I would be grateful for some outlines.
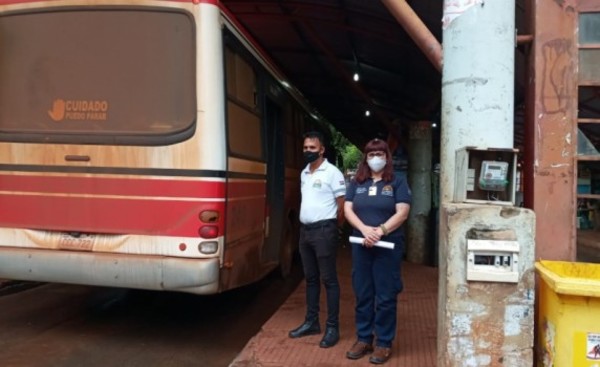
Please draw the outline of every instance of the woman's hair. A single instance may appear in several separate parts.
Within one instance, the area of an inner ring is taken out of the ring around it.
[[[371,177],[371,170],[367,163],[367,156],[369,152],[377,151],[381,151],[385,152],[386,165],[383,170],[382,179],[386,182],[392,181],[393,177],[393,164],[390,150],[387,143],[383,140],[377,138],[368,142],[363,150],[363,156],[359,164],[355,178],[358,183],[362,183]]]

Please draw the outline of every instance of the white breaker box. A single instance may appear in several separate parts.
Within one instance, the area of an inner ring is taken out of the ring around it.
[[[467,281],[474,281],[499,282],[517,283],[519,280],[519,255],[520,249],[518,241],[488,240],[467,240]]]

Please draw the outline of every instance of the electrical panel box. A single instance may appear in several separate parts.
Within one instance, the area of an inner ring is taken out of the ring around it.
[[[499,282],[517,283],[519,280],[519,257],[520,249],[518,241],[486,240],[467,240],[467,281],[474,281]]]
[[[516,197],[516,186],[518,149],[487,148],[465,147],[456,151],[456,156],[454,202],[482,203],[504,205],[515,205]]]

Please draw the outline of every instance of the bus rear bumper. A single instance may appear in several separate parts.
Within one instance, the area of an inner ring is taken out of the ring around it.
[[[152,256],[48,250],[40,249],[23,249],[3,247],[0,251],[0,278],[30,281],[35,281],[115,287],[184,292],[199,294],[213,294],[218,292],[219,276],[219,258],[198,259]]]

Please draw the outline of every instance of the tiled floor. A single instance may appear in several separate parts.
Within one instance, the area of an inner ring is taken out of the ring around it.
[[[305,309],[304,304],[305,290],[303,282],[298,288],[246,346],[230,367],[295,367],[374,366],[368,362],[368,357],[353,361],[346,358],[345,353],[355,341],[354,318],[354,300],[351,285],[351,261],[349,248],[342,248],[339,254],[338,267],[341,290],[340,330],[341,334],[340,342],[332,348],[326,350],[318,347],[322,334],[298,339],[289,339],[287,333],[303,321]],[[437,292],[438,274],[437,268],[405,263],[402,270],[405,287],[398,300],[398,323],[397,336],[393,346],[393,356],[384,366],[434,367],[436,363]],[[325,319],[324,289],[322,293],[321,320]]]

